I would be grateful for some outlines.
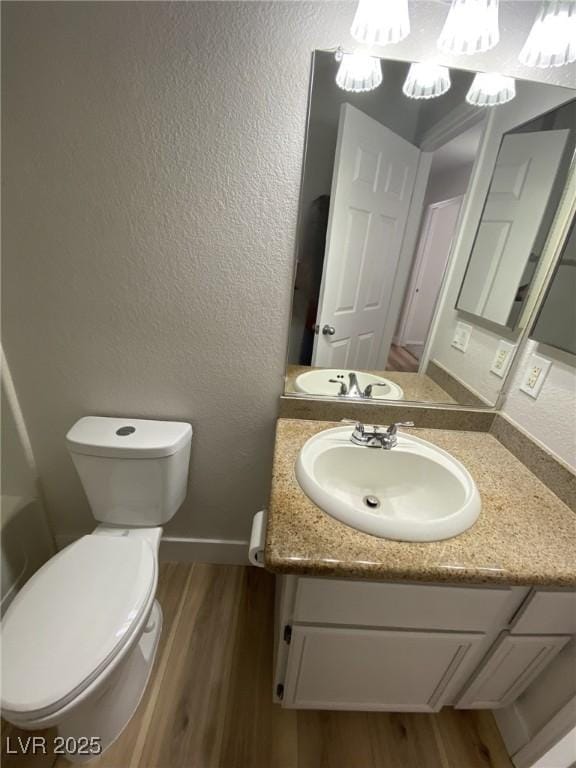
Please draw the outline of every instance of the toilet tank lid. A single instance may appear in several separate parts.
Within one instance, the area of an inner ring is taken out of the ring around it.
[[[131,458],[158,458],[172,455],[190,443],[192,436],[192,427],[189,423],[139,419],[86,416],[76,422],[66,435],[69,452],[93,456]]]

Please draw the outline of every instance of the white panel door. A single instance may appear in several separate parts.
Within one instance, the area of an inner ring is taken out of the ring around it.
[[[331,198],[324,266],[317,321],[320,331],[315,338],[313,365],[323,367],[350,368],[383,368],[385,361],[379,360],[380,343],[385,326],[418,166],[419,150],[384,126],[347,103],[341,107]],[[325,325],[334,330],[333,335],[325,335],[322,331]]]
[[[296,626],[293,628],[286,676],[283,706],[290,708],[430,712],[439,710],[454,691],[455,684],[459,686],[472,670],[476,659],[474,651],[486,635],[472,633],[407,631],[372,629],[352,629],[329,627]]]
[[[418,357],[425,344],[451,248],[463,197],[459,196],[448,200],[432,204],[428,207],[421,236],[418,245],[414,269],[407,293],[406,308],[398,336],[398,344],[411,347],[413,351]]]
[[[458,302],[458,308],[465,310],[500,324],[506,324],[525,268],[533,248],[565,147],[568,130],[511,134],[504,137],[498,157],[488,195]]]

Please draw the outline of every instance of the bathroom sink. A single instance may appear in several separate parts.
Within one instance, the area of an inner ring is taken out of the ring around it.
[[[300,451],[296,464],[296,477],[302,489],[315,504],[331,516],[357,530],[384,538],[414,542],[437,541],[457,536],[472,526],[480,513],[480,497],[474,481],[463,465],[448,453],[425,440],[399,432],[397,445],[390,450],[354,445],[350,440],[353,426],[345,426],[323,431],[309,439]]]
[[[329,379],[336,379],[348,385],[350,373],[355,373],[360,387],[363,392],[368,385],[382,385],[373,388],[371,396],[372,399],[400,400],[404,398],[404,393],[400,386],[390,380],[373,374],[345,369],[313,369],[297,376],[294,383],[296,391],[304,394],[330,396],[338,395],[339,391],[338,384],[330,383]]]

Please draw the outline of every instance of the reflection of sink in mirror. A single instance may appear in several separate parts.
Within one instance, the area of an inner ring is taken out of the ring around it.
[[[381,59],[382,83],[367,93],[346,92],[334,84],[339,65],[332,52],[317,51],[314,55],[302,183],[288,367],[361,369],[397,382],[393,374],[420,374],[422,387],[401,384],[405,401],[436,402],[483,408],[497,405],[526,329],[534,324],[555,253],[545,247],[576,146],[576,90],[517,80],[515,99],[491,108],[468,106],[462,120],[463,99],[475,75],[470,71],[450,68],[451,87],[438,99],[423,99],[418,103],[403,94],[410,62]],[[461,321],[471,328],[467,347],[451,345]],[[501,341],[508,343],[508,354],[495,372],[493,362],[501,352]],[[567,285],[571,272],[564,267],[565,281],[558,284],[569,301],[572,295]],[[287,369],[286,394],[295,394],[292,380]],[[559,316],[559,327],[568,327],[567,318]]]
[[[447,452],[422,439],[398,432],[396,446],[388,450],[355,445],[351,441],[353,427],[346,426],[323,431],[308,440],[300,451],[296,465],[296,478],[307,496],[319,507],[336,519],[360,531],[384,538],[407,541],[438,541],[459,535],[472,526],[480,514],[481,502],[474,480],[462,464]]]
[[[368,373],[343,369],[313,369],[297,376],[294,382],[295,391],[307,394],[325,396],[335,395],[348,396],[362,396],[368,399],[400,400],[404,398],[403,390],[399,385],[385,378]],[[350,378],[351,374],[356,377],[359,389],[362,395],[350,392]]]

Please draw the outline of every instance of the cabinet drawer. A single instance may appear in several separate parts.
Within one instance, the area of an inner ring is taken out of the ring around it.
[[[346,629],[330,627],[296,626],[293,631],[286,677],[284,706],[290,708],[429,712],[436,711],[447,701],[455,682],[461,685],[463,674],[469,675],[469,660],[483,639],[482,635],[471,633],[418,632],[366,629]]]
[[[499,621],[505,624],[517,608],[527,591],[522,589],[461,587],[399,584],[306,578],[298,578],[294,611],[294,621],[305,623],[447,630],[484,631]]]
[[[504,633],[481,664],[479,670],[456,703],[456,708],[484,708],[493,709],[503,707],[512,703],[544,669],[571,638],[567,636],[558,636],[512,635]]]
[[[576,635],[576,591],[555,591],[539,590],[534,592],[520,612],[514,623],[512,630],[512,634],[571,634]]]

